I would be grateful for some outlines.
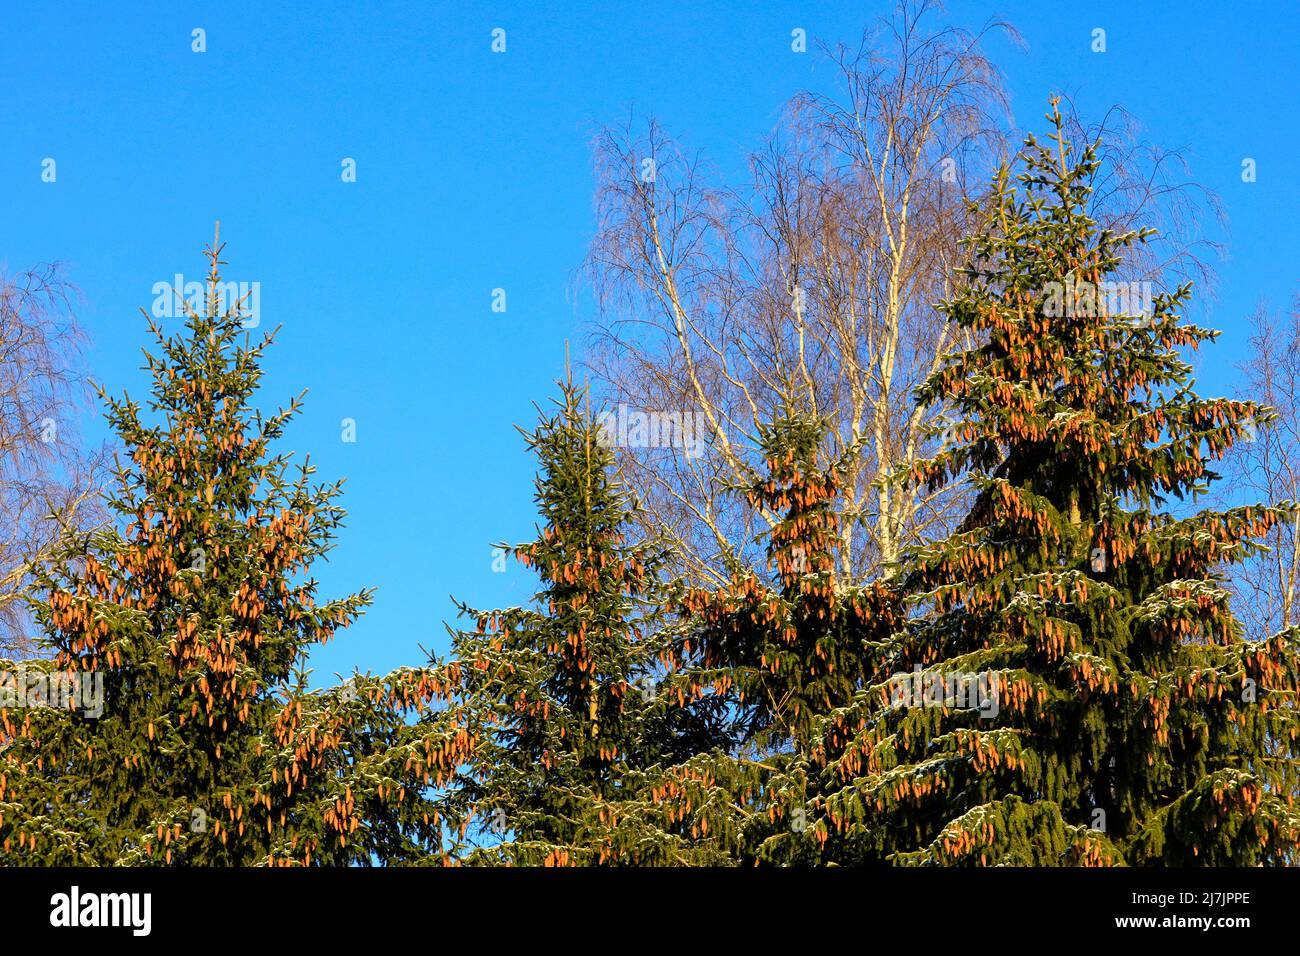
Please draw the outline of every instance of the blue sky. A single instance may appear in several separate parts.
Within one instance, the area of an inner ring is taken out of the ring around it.
[[[111,390],[145,391],[139,353],[154,282],[202,278],[201,250],[220,218],[230,279],[260,282],[263,323],[284,325],[269,359],[265,405],[311,390],[288,446],[312,454],[324,480],[346,475],[349,524],[320,578],[329,594],[377,584],[376,604],[362,621],[316,658],[318,675],[419,663],[419,644],[443,649],[451,594],[482,607],[521,601],[534,583],[519,566],[492,573],[490,544],[527,539],[532,529],[532,466],[513,424],[530,425],[563,367],[566,338],[579,350],[589,310],[571,284],[593,230],[590,134],[597,124],[647,112],[725,172],[737,175],[792,93],[834,81],[830,63],[789,49],[792,28],[824,40],[853,42],[888,5],[880,2],[700,3],[312,3],[295,12],[265,3],[29,3],[7,13],[0,39],[0,264],[11,270],[60,259],[85,298],[79,316],[93,338],[93,372]],[[1300,5],[1282,0],[1240,6],[1215,2],[954,2],[947,19],[974,28],[996,14],[1017,25],[1028,50],[995,39],[986,47],[1005,70],[1018,124],[1038,129],[1049,91],[1064,91],[1093,120],[1118,103],[1142,120],[1149,140],[1187,151],[1195,179],[1219,193],[1231,222],[1210,322],[1226,335],[1201,363],[1203,392],[1229,392],[1245,339],[1243,319],[1262,298],[1283,306],[1299,288],[1295,265],[1300,227],[1300,127],[1292,113],[1300,76]],[[340,441],[341,419],[356,419],[357,442]],[[491,53],[491,32],[506,29],[507,53]],[[1257,161],[1257,182],[1240,181],[1244,157]],[[1107,53],[1089,49],[1097,26],[1107,30]],[[341,181],[343,158],[356,159],[357,182]],[[191,52],[193,29],[206,30],[206,53]],[[506,313],[491,311],[494,288],[506,289]],[[46,157],[57,161],[57,182],[40,179]]]

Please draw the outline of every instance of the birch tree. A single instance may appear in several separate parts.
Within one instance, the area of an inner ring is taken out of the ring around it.
[[[957,333],[932,304],[947,295],[959,259],[957,242],[967,230],[966,181],[979,182],[1001,147],[1007,104],[999,72],[979,47],[985,33],[1012,28],[993,22],[979,33],[925,26],[930,5],[921,2],[865,34],[859,47],[822,48],[838,70],[840,95],[805,93],[791,99],[773,136],[750,158],[751,181],[736,190],[720,184],[707,162],[671,138],[655,120],[601,131],[595,144],[598,228],[586,266],[602,311],[588,360],[613,410],[686,421],[697,434],[693,448],[637,448],[657,441],[620,428],[621,465],[644,502],[643,519],[684,554],[688,577],[719,583],[734,564],[760,560],[758,538],[778,517],[746,508],[733,492],[761,474],[761,425],[792,414],[829,418],[828,457],[854,452],[844,491],[837,552],[841,571],[859,579],[890,563],[905,544],[950,521],[954,495],[898,495],[888,479],[935,441],[929,413],[912,402],[911,388],[931,373]]]
[[[1272,410],[1272,416],[1249,429],[1247,441],[1237,444],[1227,466],[1233,493],[1280,504],[1300,502],[1300,296],[1284,317],[1261,305],[1251,318],[1252,333],[1248,357],[1241,368],[1243,394]],[[1288,509],[1287,519],[1273,526],[1264,540],[1269,549],[1233,569],[1232,582],[1237,613],[1252,639],[1261,639],[1298,624],[1297,585],[1300,581],[1300,509]]]
[[[61,525],[88,520],[95,506],[94,481],[95,460],[81,446],[76,421],[80,400],[85,397],[86,381],[82,365],[85,341],[72,313],[73,290],[58,266],[48,265],[20,273],[0,275],[0,652],[21,652],[28,649],[30,624],[25,595],[32,565],[46,560],[59,539]]]

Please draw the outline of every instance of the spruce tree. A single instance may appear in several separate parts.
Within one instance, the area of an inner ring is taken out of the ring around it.
[[[896,593],[884,584],[850,585],[838,574],[841,539],[837,504],[851,447],[833,461],[824,460],[828,425],[816,417],[792,412],[767,424],[759,431],[765,469],[742,488],[746,506],[774,519],[766,535],[767,573],[737,566],[723,587],[690,589],[674,601],[673,675],[683,702],[706,701],[726,714],[726,723],[717,723],[712,749],[665,771],[653,793],[671,801],[681,835],[716,862],[802,864],[817,862],[820,852],[811,823],[818,796],[809,761],[824,716],[848,705],[876,672],[881,646],[899,624],[901,610]]]
[[[344,686],[314,692],[308,689],[307,654],[356,619],[372,598],[369,590],[331,601],[321,598],[309,568],[330,549],[345,512],[339,505],[340,484],[315,485],[312,465],[272,451],[302,399],[266,417],[251,406],[272,332],[251,343],[241,303],[222,307],[221,246],[213,240],[203,313],[187,306],[184,332],[170,335],[147,315],[158,349],[144,352],[152,384],[147,413],[136,400],[105,397],[108,421],[121,446],[106,503],[112,520],[93,534],[74,536],[53,566],[43,570],[33,602],[46,652],[0,705],[0,862],[7,864],[154,865],[365,864],[423,858],[441,838],[422,793],[437,758],[455,763],[455,742],[414,735],[409,719],[437,690],[424,671],[402,671],[382,679],[361,674]],[[103,695],[64,701],[51,689],[74,677]]]
[[[794,415],[776,420],[761,429],[760,442],[767,470],[744,490],[749,508],[778,517],[767,534],[768,581],[750,570],[738,569],[725,589],[690,591],[680,606],[691,626],[688,639],[699,653],[682,655],[702,673],[719,676],[725,689],[734,683],[742,715],[740,737],[767,750],[807,744],[817,717],[848,703],[871,668],[873,635],[888,634],[892,621],[889,594],[879,586],[847,586],[836,573],[841,538],[836,503],[849,451],[829,467],[821,461],[828,427],[818,419]]]
[[[890,640],[878,679],[853,704],[827,717],[815,757],[823,776],[816,825],[827,858],[847,862],[961,865],[1245,865],[1296,862],[1297,633],[1294,629],[1258,643],[1244,641],[1220,577],[1280,515],[1272,506],[1198,511],[1196,498],[1216,477],[1213,462],[1267,411],[1250,403],[1197,397],[1183,354],[1216,337],[1182,317],[1191,286],[1123,302],[1124,250],[1148,235],[1102,231],[1088,214],[1091,185],[1100,166],[1094,146],[1075,157],[1053,101],[1050,140],[1027,139],[1015,180],[1005,166],[997,175],[984,229],[970,240],[966,282],[941,308],[979,344],[950,356],[918,391],[918,399],[954,415],[945,449],[912,469],[909,479],[930,488],[965,479],[975,494],[973,509],[953,535],[910,552],[899,579],[913,606],[912,619]],[[980,711],[961,675],[985,675],[988,706]]]
[[[585,391],[566,379],[555,406],[525,438],[539,465],[535,497],[540,523],[536,539],[504,550],[537,573],[541,585],[529,606],[480,611],[461,605],[473,628],[453,630],[450,657],[434,661],[432,670],[447,689],[446,706],[427,721],[443,738],[463,734],[469,754],[456,775],[438,794],[437,808],[451,835],[445,861],[464,864],[573,865],[684,862],[688,844],[664,818],[671,810],[651,792],[662,770],[705,747],[718,716],[706,707],[683,708],[667,672],[669,638],[664,628],[663,552],[651,542],[631,541],[633,503],[619,482],[608,441],[590,410]]]

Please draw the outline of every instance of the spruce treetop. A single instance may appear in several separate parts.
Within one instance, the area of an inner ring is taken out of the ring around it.
[[[99,710],[21,706],[0,710],[0,728],[9,742],[0,779],[0,834],[6,861],[31,863],[150,864],[352,863],[417,857],[438,837],[417,798],[424,770],[393,756],[412,742],[404,713],[422,708],[436,688],[423,672],[403,672],[380,679],[359,675],[351,692],[308,690],[308,653],[352,622],[371,600],[371,591],[323,600],[309,569],[330,550],[342,519],[341,484],[314,484],[312,466],[272,449],[302,400],[265,417],[252,406],[271,332],[250,343],[240,302],[222,308],[219,236],[206,251],[209,267],[203,311],[186,306],[184,330],[171,334],[147,316],[156,346],[144,354],[152,382],[148,405],[100,393],[121,448],[106,497],[110,521],[92,535],[69,538],[58,560],[42,571],[33,600],[48,657],[42,665],[49,677],[103,682]]]

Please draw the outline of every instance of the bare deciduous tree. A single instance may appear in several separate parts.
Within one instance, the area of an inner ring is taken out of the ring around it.
[[[1244,500],[1235,503],[1269,502],[1278,504],[1300,502],[1300,298],[1296,299],[1288,316],[1280,318],[1261,305],[1252,317],[1251,352],[1242,367],[1242,395],[1271,408],[1276,418],[1255,428],[1250,440],[1236,443],[1227,461],[1230,493]],[[1231,582],[1238,615],[1251,639],[1261,639],[1300,623],[1297,588],[1300,583],[1300,510],[1295,510],[1290,521],[1276,524],[1263,543],[1268,549],[1234,568]]]
[[[95,510],[95,458],[85,454],[80,444],[76,418],[88,384],[81,367],[84,341],[71,310],[72,290],[57,266],[47,266],[14,275],[0,274],[0,652],[11,655],[29,651],[29,621],[25,596],[31,563],[44,559],[64,527],[84,522]]]
[[[647,525],[672,540],[697,580],[723,576],[730,561],[755,562],[754,539],[771,516],[754,516],[728,491],[753,476],[759,425],[787,412],[819,415],[829,423],[829,454],[850,457],[840,545],[842,572],[852,578],[867,576],[898,556],[900,547],[952,518],[951,498],[899,495],[886,478],[929,449],[933,430],[910,393],[953,343],[954,331],[932,305],[946,295],[961,260],[958,242],[969,226],[964,197],[1002,155],[1007,106],[998,71],[980,50],[980,36],[953,27],[928,33],[920,27],[930,5],[921,2],[866,35],[858,49],[824,50],[838,66],[842,96],[799,95],[789,103],[779,129],[751,160],[752,181],[740,191],[713,184],[705,162],[688,154],[652,120],[643,129],[603,130],[596,143],[598,229],[587,264],[602,314],[588,361],[611,405],[698,415],[706,437],[701,455],[624,448],[621,465],[643,499]]]

